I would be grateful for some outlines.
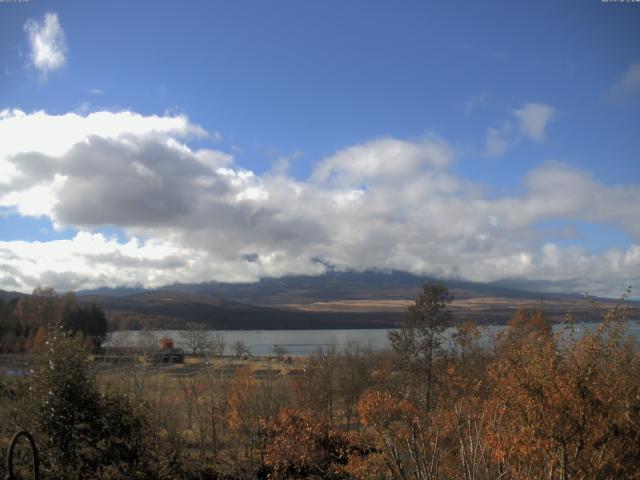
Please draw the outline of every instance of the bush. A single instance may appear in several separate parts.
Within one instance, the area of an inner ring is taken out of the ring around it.
[[[145,439],[147,431],[147,423],[143,414],[144,405],[134,405],[126,396],[100,393],[96,385],[95,377],[90,371],[87,352],[79,339],[57,327],[49,336],[34,373],[31,385],[34,420],[41,439],[46,478],[70,479],[85,478],[133,478],[145,475]]]

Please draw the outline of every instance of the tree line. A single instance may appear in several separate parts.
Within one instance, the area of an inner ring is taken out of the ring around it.
[[[45,341],[48,331],[53,327],[59,325],[66,331],[79,334],[89,343],[94,351],[98,351],[107,334],[107,321],[104,312],[95,304],[82,305],[71,291],[60,296],[52,288],[36,288],[31,295],[12,299],[6,301],[0,298],[0,353],[22,353],[36,351]]]

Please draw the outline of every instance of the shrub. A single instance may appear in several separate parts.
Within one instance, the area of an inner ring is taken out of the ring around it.
[[[46,478],[70,479],[85,478],[134,478],[145,473],[145,442],[147,423],[143,414],[144,405],[135,405],[124,395],[100,393],[96,385],[95,377],[90,370],[87,351],[78,338],[56,327],[47,339],[31,382],[34,422],[41,440]]]

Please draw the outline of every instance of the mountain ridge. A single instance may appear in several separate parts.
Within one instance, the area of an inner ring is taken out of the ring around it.
[[[106,287],[76,292],[80,296],[93,295],[122,296],[151,291],[175,291],[213,296],[235,300],[246,303],[274,305],[290,303],[291,299],[297,297],[304,301],[339,300],[382,298],[414,299],[423,284],[437,282],[443,283],[460,298],[465,298],[469,295],[476,296],[492,296],[538,299],[572,298],[583,299],[585,295],[572,293],[532,291],[524,288],[510,287],[504,285],[505,281],[484,283],[453,279],[440,279],[428,276],[421,276],[399,271],[365,270],[367,271],[331,271],[321,275],[290,275],[277,278],[263,278],[256,282],[244,282],[232,283],[215,281],[196,283],[175,283],[153,289],[146,289],[142,287]],[[611,301],[612,299],[604,297],[591,297],[600,301]]]

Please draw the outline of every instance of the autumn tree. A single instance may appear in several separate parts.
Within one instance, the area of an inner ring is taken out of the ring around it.
[[[451,336],[451,339],[456,347],[457,351],[462,359],[464,360],[466,356],[477,354],[481,351],[480,341],[482,334],[475,321],[471,320],[468,320],[458,325],[457,325]]]
[[[139,331],[135,342],[135,346],[139,354],[146,358],[149,358],[156,352],[160,345],[160,339],[152,329],[145,328]]]
[[[493,399],[504,404],[503,434],[492,438],[494,448],[500,459],[509,459],[512,472],[532,471],[535,476],[564,480],[576,478],[640,478],[640,383],[640,358],[635,347],[624,336],[625,321],[617,307],[610,310],[603,321],[596,329],[566,343],[559,337],[534,333],[508,350],[501,352],[488,371],[495,382]]]
[[[248,460],[250,470],[252,471],[254,467],[254,450],[260,447],[264,428],[260,421],[260,413],[256,405],[255,398],[256,382],[249,368],[243,368],[236,372],[236,375],[232,382],[229,394],[228,417],[227,419],[230,430],[235,434],[237,441],[243,449],[244,458]]]
[[[353,437],[350,437],[305,411],[290,409],[283,409],[278,415],[276,420],[268,431],[268,438],[265,451],[265,464],[270,478],[321,478],[334,480],[352,478],[345,468],[353,457],[364,457],[371,453],[371,447],[354,441]]]
[[[22,297],[16,301],[8,319],[11,330],[3,335],[6,340],[11,339],[14,343],[12,351],[23,351],[33,348],[34,344],[33,338],[36,334],[39,328],[43,328],[48,329],[60,322],[62,315],[63,304],[53,289],[49,288],[43,288],[37,287],[31,295]]]
[[[233,349],[236,355],[239,356],[246,354],[249,355],[250,351],[249,347],[242,341],[239,340],[233,343]]]
[[[407,369],[417,378],[424,392],[424,404],[428,410],[432,405],[433,368],[434,358],[441,349],[443,331],[450,324],[451,314],[446,305],[452,301],[452,296],[446,286],[442,284],[426,284],[414,304],[409,307],[405,314],[400,329],[389,332],[389,339],[395,352],[399,355]]]
[[[208,333],[203,325],[195,322],[189,322],[185,324],[184,330],[180,332],[180,336],[183,342],[187,347],[191,351],[192,355],[202,355],[208,343]]]
[[[203,388],[202,404],[198,411],[198,420],[200,432],[200,441],[205,451],[211,454],[215,457],[220,446],[222,433],[227,425],[227,411],[229,396],[230,382],[224,376],[220,375],[218,370],[208,365],[199,376],[198,380]]]
[[[209,352],[214,356],[223,356],[227,343],[225,338],[223,334],[219,332],[209,333],[206,339],[205,349]]]
[[[345,421],[345,430],[349,431],[352,425],[353,418],[357,416],[357,407],[359,399],[371,383],[370,377],[375,364],[372,360],[376,359],[371,348],[363,348],[358,342],[352,341],[348,341],[338,359],[339,367],[336,372],[336,396],[340,401]],[[354,423],[359,427],[359,421]]]
[[[539,337],[540,336],[549,337],[552,333],[552,328],[553,324],[544,311],[543,304],[536,307],[520,306],[515,312],[499,340],[498,345],[501,343],[511,344],[525,340],[532,335]]]
[[[44,333],[56,326],[60,326],[65,330],[74,333],[78,332],[89,340],[94,351],[99,350],[107,332],[107,322],[103,311],[95,304],[86,305],[80,304],[74,294],[70,292],[60,296],[52,288],[43,288],[37,287],[31,295],[22,297],[10,303],[10,313],[5,306],[0,313],[0,337],[6,341],[8,337],[14,341],[14,350],[34,350],[41,344],[40,340]]]
[[[336,387],[337,373],[340,366],[340,358],[337,354],[335,345],[330,345],[326,348],[320,348],[309,357],[306,362],[304,376],[293,380],[292,383],[293,395],[299,408],[313,413],[319,418],[328,423],[333,424],[336,404]]]
[[[362,397],[358,406],[359,416],[364,427],[369,431],[373,432],[377,447],[381,451],[388,469],[388,473],[393,479],[404,480],[410,479],[421,480],[435,480],[439,478],[440,460],[440,435],[438,425],[412,402],[397,396],[389,392],[373,390],[365,393]]]

